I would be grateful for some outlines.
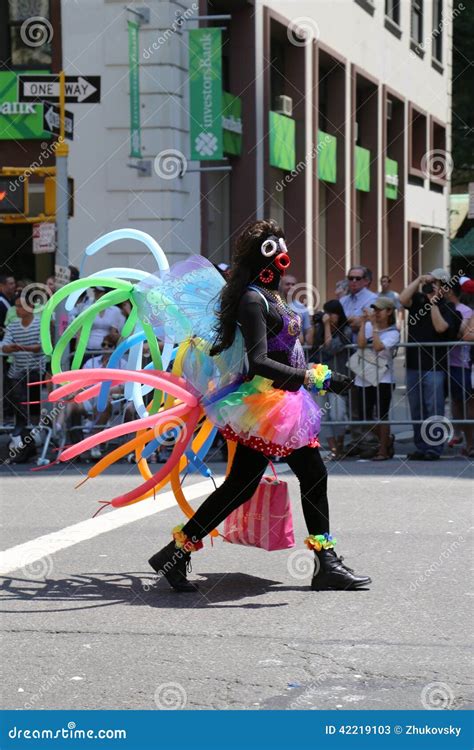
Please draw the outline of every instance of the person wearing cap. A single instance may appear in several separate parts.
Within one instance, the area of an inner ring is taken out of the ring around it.
[[[400,341],[400,334],[396,326],[395,300],[381,296],[372,303],[369,308],[364,308],[362,316],[362,323],[358,333],[357,341],[358,347],[363,349],[371,347],[377,358],[376,362],[378,370],[377,385],[373,384],[364,379],[363,374],[355,376],[355,384],[358,394],[359,412],[363,419],[369,422],[377,421],[375,428],[379,441],[379,449],[373,460],[386,460],[393,457],[394,452],[393,445],[394,440],[390,433],[390,426],[388,422],[390,405],[395,383],[393,361],[396,348]]]
[[[110,333],[120,335],[126,319],[117,306],[114,305],[105,309],[96,315],[92,326],[87,347],[86,357],[88,358],[92,353],[100,351],[104,337]],[[102,297],[107,290],[103,287],[94,287],[94,297],[96,301]]]
[[[431,345],[457,340],[462,320],[454,305],[448,301],[446,294],[449,289],[450,276],[443,268],[436,268],[431,273],[419,276],[400,293],[400,302],[409,312],[407,329],[408,333],[407,340],[408,344],[406,356],[407,391],[414,432],[414,439],[416,450],[408,455],[409,460],[438,460],[443,450],[443,444],[438,440],[430,440],[431,428],[425,422],[436,416],[438,420],[444,416],[446,378],[448,370],[447,347]]]

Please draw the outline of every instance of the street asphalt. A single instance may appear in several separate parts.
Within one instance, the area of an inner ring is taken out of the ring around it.
[[[472,464],[460,457],[432,463],[407,463],[399,458],[379,464],[350,460],[329,465],[331,525],[338,551],[351,568],[374,579],[370,589],[356,592],[311,592],[311,555],[303,546],[305,529],[300,506],[298,483],[283,462],[276,467],[290,486],[297,544],[293,550],[271,552],[228,544],[219,539],[193,555],[192,579],[200,584],[197,593],[177,594],[156,578],[146,562],[151,554],[170,540],[170,528],[182,519],[176,506],[159,511],[160,495],[148,502],[151,514],[79,541],[72,534],[67,547],[41,558],[44,536],[91,518],[99,499],[107,499],[138,484],[137,467],[123,464],[113,472],[73,489],[89,467],[79,464],[32,473],[29,467],[3,467],[0,472],[3,490],[2,550],[35,540],[32,561],[4,574],[1,610],[3,708],[66,709],[377,709],[468,708],[474,706],[471,679],[472,593],[470,589],[472,554]],[[214,464],[217,481],[222,481],[224,464]],[[211,481],[202,484],[202,498],[212,490]],[[185,488],[203,479],[195,476],[186,478]]]

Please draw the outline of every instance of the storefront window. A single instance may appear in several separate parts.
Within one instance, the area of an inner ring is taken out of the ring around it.
[[[51,45],[53,34],[53,30],[50,19],[50,0],[9,0],[3,4],[3,15],[7,14],[6,25],[9,34],[3,38],[6,48],[2,57],[8,61],[9,66],[16,68],[31,67],[51,67]]]

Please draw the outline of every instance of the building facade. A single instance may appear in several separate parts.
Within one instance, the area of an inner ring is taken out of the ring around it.
[[[448,263],[448,202],[450,167],[450,95],[452,19],[463,8],[449,0],[184,0],[150,0],[128,4],[129,9],[149,8],[149,19],[139,19],[140,156],[131,156],[129,22],[138,18],[118,0],[39,0],[53,27],[48,65],[54,73],[62,67],[68,75],[101,75],[101,103],[71,105],[75,118],[75,137],[70,149],[69,170],[75,185],[74,216],[69,220],[70,261],[77,264],[86,245],[105,232],[128,225],[153,234],[173,261],[198,251],[217,263],[229,260],[233,240],[249,220],[271,216],[285,225],[296,278],[317,290],[322,301],[334,296],[334,285],[355,262],[369,266],[374,274],[373,289],[381,273],[389,273],[397,290],[418,273]],[[220,79],[226,102],[222,158],[191,160],[190,137],[194,115],[190,92],[190,31],[200,26],[220,30]],[[87,267],[132,265],[151,270],[151,261],[138,243],[117,242]],[[32,161],[37,142],[0,142],[0,164]],[[10,73],[19,69],[9,60]]]

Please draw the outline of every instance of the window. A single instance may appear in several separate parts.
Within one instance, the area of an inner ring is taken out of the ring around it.
[[[375,6],[373,0],[355,0],[355,2],[371,15],[373,15],[375,11]]]
[[[433,0],[433,23],[432,46],[432,55],[434,59],[440,63],[442,62],[443,36],[443,20],[442,18],[443,4],[442,0]]]
[[[0,26],[2,30],[0,34],[0,57],[8,68],[50,68],[52,60],[51,44],[53,36],[53,30],[50,20],[50,0],[2,0],[0,7]]]
[[[385,0],[385,13],[386,17],[390,19],[391,21],[399,26],[400,24],[400,0]]]
[[[423,40],[423,0],[412,0],[411,5],[411,39],[417,44],[421,44]]]

